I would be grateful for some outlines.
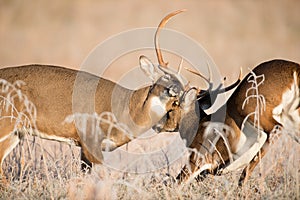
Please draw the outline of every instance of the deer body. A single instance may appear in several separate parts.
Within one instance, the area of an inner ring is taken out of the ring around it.
[[[259,129],[263,130],[267,135],[267,140],[260,150],[260,151],[251,161],[249,165],[243,171],[240,180],[240,184],[243,184],[248,178],[260,160],[259,158],[264,156],[271,142],[270,135],[274,128],[281,126],[289,130],[293,130],[294,128],[295,133],[299,133],[300,129],[300,120],[299,122],[300,110],[299,90],[300,84],[300,65],[293,62],[282,60],[273,60],[261,64],[254,69],[253,71],[257,76],[264,75],[264,80],[261,85],[258,86],[258,93],[264,97],[265,101],[265,110],[259,114]],[[255,98],[250,98],[243,108],[242,104],[245,99],[247,90],[252,86],[247,80],[250,75],[248,74],[234,92],[227,102],[227,114],[226,123],[235,130],[233,131],[238,133],[242,125],[242,121],[251,113],[255,111],[257,103]],[[297,96],[289,96],[289,103],[283,97],[291,91]],[[255,124],[253,115],[249,117],[247,121],[252,124]],[[283,118],[289,118],[288,122],[281,119]],[[290,106],[295,103],[295,108]],[[292,124],[293,128],[290,127]]]
[[[29,65],[25,66],[0,69],[0,78],[12,83],[19,81],[26,83],[20,87],[20,91],[36,106],[36,117],[35,122],[31,122],[31,127],[24,127],[21,123],[16,128],[14,120],[0,120],[0,159],[1,163],[10,150],[18,143],[20,137],[24,134],[24,130],[28,129],[31,134],[44,138],[83,145],[83,150],[88,160],[94,163],[101,163],[101,161],[88,152],[81,140],[80,135],[78,135],[75,123],[66,123],[64,122],[67,117],[74,114],[74,110],[83,112],[91,110],[88,99],[94,94],[94,107],[93,111],[97,113],[109,112],[113,113],[120,123],[127,125],[128,129],[132,131],[132,137],[136,137],[151,127],[166,114],[167,110],[171,108],[176,99],[178,94],[183,90],[183,86],[173,75],[167,74],[167,78],[161,76],[152,86],[145,87],[135,91],[124,88],[110,81],[85,72],[81,72],[61,67],[42,65]],[[122,145],[131,139],[128,135],[121,133],[116,129],[109,135],[103,136],[113,141],[114,145],[110,150]],[[122,101],[117,105],[113,104],[113,94],[114,90]],[[18,110],[23,110],[24,105],[16,98],[14,107]],[[80,93],[77,100],[72,99],[75,89]],[[80,76],[78,86],[81,88],[74,88],[75,81]],[[91,86],[97,84],[96,91],[89,91]],[[103,134],[107,132],[108,126],[102,125]],[[176,89],[176,92],[170,96],[167,91]],[[158,106],[157,102],[157,97],[160,101]],[[159,108],[161,112],[155,112]],[[98,147],[101,148],[101,143]],[[2,114],[4,116],[5,110]]]
[[[158,37],[161,27],[162,29],[171,17],[185,10],[180,10],[171,13],[162,19],[154,36],[155,48],[159,64],[155,66],[147,57],[141,56],[139,60],[141,69],[152,81],[152,85],[135,90],[129,90],[113,82],[89,73],[56,66],[44,65],[30,65],[0,69],[0,110],[0,178],[2,173],[2,163],[5,158],[19,142],[23,135],[27,133],[47,139],[60,141],[78,145],[82,147],[84,162],[101,163],[103,158],[101,150],[112,150],[130,141],[152,127],[178,103],[184,89],[183,82],[179,74],[166,69],[168,64],[164,62],[158,41]],[[95,113],[102,116],[91,115]],[[83,123],[82,116],[86,119]]]
[[[253,71],[257,76],[263,74],[265,79],[263,83],[258,87],[259,93],[263,95],[266,103],[264,112],[260,117],[261,122],[260,123],[262,129],[266,132],[271,132],[275,125],[279,125],[279,122],[275,120],[274,113],[274,109],[281,104],[283,100],[282,97],[291,87],[294,82],[293,76],[295,72],[297,76],[297,84],[299,85],[300,81],[299,79],[300,69],[299,64],[294,63],[289,61],[279,60],[274,60],[267,62],[263,63],[256,67]],[[239,87],[235,91],[228,101],[226,106],[231,110],[228,113],[231,118],[235,119],[235,121],[240,128],[242,122],[237,118],[245,118],[248,114],[252,112],[256,104],[255,99],[249,99],[249,101],[243,109],[242,107],[244,99],[240,97],[246,97],[246,93],[251,84],[246,81],[250,75],[249,73],[241,83]],[[250,117],[250,120],[253,121],[253,117]],[[240,117],[235,117],[237,115]]]
[[[191,135],[191,130],[182,123],[189,120],[189,124],[198,124],[198,129],[193,141],[189,147],[196,150],[190,154],[190,167],[185,165],[177,178],[180,181],[186,181],[191,175],[194,179],[201,173],[208,172],[214,174],[221,168],[228,167],[233,169],[244,168],[240,180],[239,184],[244,184],[259,161],[265,154],[270,144],[270,134],[275,127],[281,126],[296,131],[299,135],[300,127],[300,97],[299,93],[300,79],[300,68],[299,64],[293,62],[282,60],[271,60],[256,67],[253,71],[259,82],[264,78],[263,82],[257,86],[257,91],[252,90],[253,84],[253,77],[250,72],[242,81],[225,104],[213,114],[214,118],[212,120],[212,115],[207,115],[200,105],[206,104],[205,98],[199,98],[197,103],[200,110],[198,113],[198,118],[189,113],[196,108],[191,108],[186,112],[181,109],[176,111],[178,116],[181,120],[173,116],[172,121],[179,122],[179,130],[181,137],[185,139]],[[238,166],[232,167],[230,165],[235,159],[239,159],[244,154],[253,155],[253,152],[249,152],[250,147],[256,146],[257,150],[253,157],[246,163],[237,163]],[[259,102],[255,95],[260,95],[264,97],[265,102],[264,109],[256,104]],[[172,123],[167,120],[164,129],[168,131],[172,130]],[[220,136],[218,132],[223,132],[229,126],[228,134]],[[256,117],[259,117],[259,122],[254,116],[253,112],[257,112]],[[248,141],[254,138],[255,145]],[[211,128],[210,124],[218,124]],[[245,127],[242,129],[245,118]],[[222,114],[225,112],[225,120]],[[173,128],[176,127],[173,122]],[[257,108],[262,110],[256,110]],[[249,98],[245,101],[248,96]]]

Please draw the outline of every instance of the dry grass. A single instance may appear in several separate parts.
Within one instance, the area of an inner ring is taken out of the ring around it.
[[[204,45],[219,67],[222,75],[227,76],[229,80],[237,77],[240,65],[246,69],[251,68],[262,61],[272,58],[279,57],[299,62],[300,58],[299,37],[300,32],[299,9],[299,1],[268,1],[258,2],[246,1],[242,2],[230,1],[225,2],[183,1],[172,1],[172,3],[158,1],[144,2],[137,0],[129,1],[103,1],[80,1],[60,1],[44,2],[0,1],[0,66],[28,63],[38,63],[57,64],[77,68],[93,47],[97,44],[112,35],[131,28],[150,26],[155,26],[165,14],[176,9],[188,8],[188,12],[183,16],[178,18],[167,26],[185,33]],[[237,188],[237,181],[240,173],[217,176],[209,176],[201,182],[195,182],[183,187],[173,184],[167,186],[162,183],[165,178],[166,169],[147,174],[130,174],[119,173],[103,167],[99,171],[95,169],[91,174],[82,174],[80,170],[79,149],[75,147],[32,138],[28,136],[5,160],[4,167],[9,184],[0,186],[0,199],[141,199],[225,199],[300,199],[300,146],[284,134],[271,148],[261,163],[257,167],[244,188]],[[131,67],[136,65],[137,59],[129,61],[124,67]],[[112,71],[108,76],[113,77],[116,71]]]
[[[271,135],[275,142],[263,160],[256,168],[250,179],[244,187],[237,187],[240,172],[229,173],[221,176],[215,176],[209,175],[201,182],[192,181],[185,185],[179,185],[172,180],[178,174],[180,169],[183,164],[187,163],[186,157],[181,157],[182,161],[172,162],[163,169],[158,170],[147,173],[127,173],[118,171],[103,165],[94,167],[90,174],[85,174],[80,171],[80,148],[60,143],[47,141],[29,136],[26,136],[5,161],[3,166],[8,183],[0,185],[0,199],[141,199],[225,199],[300,199],[300,171],[299,167],[300,155],[300,146],[282,131]],[[157,142],[147,139],[146,144],[141,145],[140,151],[146,152],[149,145]],[[123,149],[137,148],[134,140],[133,142]],[[253,114],[263,112],[260,103]],[[157,160],[151,160],[151,165],[157,165]],[[253,90],[259,88],[259,84],[255,84]],[[259,91],[254,98],[260,99]],[[276,137],[280,137],[276,142]],[[160,144],[156,144],[159,149]],[[163,139],[167,140],[168,136]]]
[[[169,172],[167,168],[153,172],[144,174],[130,174],[113,170],[103,166],[97,166],[92,170],[91,174],[83,174],[80,170],[79,150],[77,147],[46,141],[33,141],[41,139],[35,139],[28,137],[15,149],[5,161],[4,168],[9,184],[0,188],[0,199],[102,199],[203,199],[219,199],[223,198],[230,199],[300,199],[300,171],[299,166],[300,156],[300,146],[288,137],[283,135],[272,147],[261,163],[256,168],[250,179],[243,188],[238,188],[237,183],[240,171],[233,173],[220,176],[214,176],[208,175],[203,181],[199,182],[193,181],[190,184],[182,186],[167,180],[167,185],[164,184],[167,179],[166,173]],[[175,164],[170,164],[170,168],[178,169]],[[170,175],[177,175],[174,172]]]

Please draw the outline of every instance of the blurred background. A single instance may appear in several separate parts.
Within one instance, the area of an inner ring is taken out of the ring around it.
[[[300,1],[294,0],[266,0],[262,1],[256,0],[247,0],[241,1],[233,0],[215,1],[193,0],[177,0],[167,1],[153,0],[149,1],[133,0],[51,0],[34,0],[30,1],[18,0],[0,0],[0,67],[12,66],[35,63],[59,65],[71,68],[79,68],[84,60],[95,47],[108,38],[121,32],[136,28],[151,27],[156,27],[162,18],[167,14],[175,10],[186,8],[187,12],[181,14],[173,19],[167,24],[167,28],[173,29],[187,35],[202,45],[217,65],[222,75],[227,77],[227,85],[235,81],[242,66],[244,75],[258,64],[271,59],[282,58],[300,63]],[[114,63],[120,66],[114,70],[106,75],[112,79],[121,69],[138,65],[138,53],[129,60],[124,58]],[[296,161],[297,149],[293,149],[295,154],[287,156],[274,153],[277,157],[271,157],[273,163],[290,165],[292,159]],[[54,149],[53,157],[61,157],[72,153],[63,153],[61,146],[65,145],[66,152],[70,150],[67,145],[59,143],[59,147]],[[154,51],[147,50],[146,55],[156,61]],[[175,60],[165,59],[174,65],[178,65],[180,58]],[[15,158],[11,155],[12,159],[5,162],[10,165]],[[266,164],[269,172],[275,169]],[[276,160],[279,155],[287,159]],[[42,147],[49,146],[49,140],[46,145],[39,145]],[[292,145],[282,145],[284,149]],[[274,172],[279,176],[286,174]],[[62,159],[63,164],[69,159]],[[152,145],[158,145],[154,141]],[[292,167],[293,173],[296,168]],[[55,166],[55,170],[60,167]],[[61,169],[70,169],[65,167]]]
[[[54,64],[74,68],[78,68],[94,47],[111,36],[130,29],[146,27],[156,27],[162,18],[168,13],[175,10],[185,8],[189,11],[177,16],[168,23],[167,27],[181,32],[191,37],[204,47],[219,68],[222,74],[231,82],[238,76],[240,66],[244,69],[243,74],[247,73],[249,69],[266,60],[277,58],[283,58],[300,63],[300,1],[293,0],[239,1],[232,0],[224,1],[210,1],[196,0],[182,1],[178,0],[168,1],[162,1],[156,0],[148,1],[132,0],[128,1],[114,0],[91,0],[87,1],[75,0],[30,1],[14,0],[0,0],[0,67],[33,63]],[[138,58],[132,62],[138,63]]]

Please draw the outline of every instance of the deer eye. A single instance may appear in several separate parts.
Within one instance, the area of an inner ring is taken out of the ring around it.
[[[177,100],[175,100],[172,104],[173,107],[175,107],[179,106],[179,101]]]
[[[169,74],[165,74],[162,78],[162,80],[168,82],[166,81],[170,81],[171,77]]]

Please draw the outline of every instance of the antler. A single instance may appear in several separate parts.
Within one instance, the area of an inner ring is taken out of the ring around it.
[[[236,82],[229,86],[224,89],[224,92],[226,92],[234,88],[235,87],[241,82],[242,78],[242,68],[240,68],[240,71],[238,80]]]
[[[209,88],[206,90],[201,90],[199,87],[198,92],[198,96],[197,98],[198,100],[206,98],[212,94],[218,95],[228,91],[234,88],[241,82],[242,74],[242,69],[240,69],[240,72],[238,80],[229,86],[224,88],[222,88],[222,85],[224,84],[220,84],[216,89],[212,90],[212,86],[213,86],[212,82],[210,82],[210,78],[211,77],[207,78],[205,76],[198,72],[194,70],[188,68],[184,68],[188,71],[199,76],[205,80],[209,85]]]
[[[155,48],[159,64],[161,66],[166,68],[168,64],[168,62],[164,62],[159,44],[158,40],[160,31],[166,24],[169,20],[169,19],[178,14],[182,12],[186,11],[186,9],[181,9],[183,10],[178,10],[171,13],[164,17],[158,26],[157,30],[156,31],[154,39],[155,41]]]
[[[179,75],[182,69],[183,59],[182,57],[180,63],[178,67],[177,74]]]
[[[196,75],[201,77],[202,78],[210,85],[211,84],[210,79],[209,77],[209,79],[205,77],[205,76],[198,72],[189,68],[185,67],[184,69]]]
[[[207,91],[211,90],[213,86],[212,82],[210,82],[211,76],[211,71],[208,63],[207,61],[207,65],[209,73],[209,78],[207,78],[203,75],[196,71],[186,67],[185,69],[190,72],[196,75],[201,77],[202,78],[208,83],[209,87],[207,90]]]

